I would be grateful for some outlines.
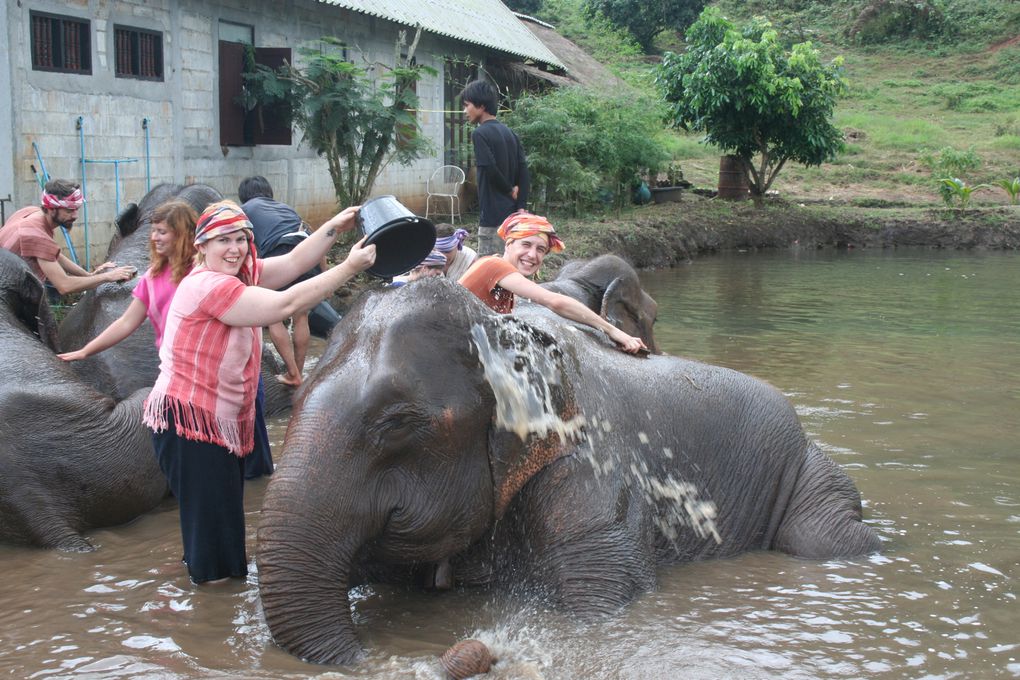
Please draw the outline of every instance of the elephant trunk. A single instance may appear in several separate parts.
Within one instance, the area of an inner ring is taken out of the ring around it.
[[[323,496],[316,493],[314,478],[293,467],[281,465],[272,479],[267,492],[258,533],[257,559],[260,595],[267,624],[276,643],[290,653],[310,662],[329,664],[345,664],[355,660],[362,651],[353,627],[348,590],[355,556],[367,537],[366,527],[353,519],[351,514],[335,507],[324,510],[321,504]]]

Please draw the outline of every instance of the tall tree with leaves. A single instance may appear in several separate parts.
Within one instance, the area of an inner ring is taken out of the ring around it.
[[[327,161],[338,203],[342,206],[360,204],[369,194],[380,173],[392,161],[405,165],[432,151],[432,143],[423,136],[414,112],[418,105],[415,85],[425,72],[435,76],[435,69],[415,64],[414,55],[421,33],[420,27],[409,46],[402,31],[395,47],[393,68],[376,63],[373,67],[382,73],[375,78],[365,69],[346,60],[341,49],[332,52],[306,48],[300,50],[306,64],[300,68],[288,63],[276,71],[263,67],[245,76],[246,84],[260,92],[268,101],[287,104],[292,121],[303,132],[303,140]],[[342,49],[344,43],[334,38],[323,38],[322,42]]]
[[[822,65],[818,52],[809,42],[796,44],[786,51],[768,21],[754,20],[741,30],[714,9],[709,7],[686,33],[688,48],[683,54],[666,53],[655,77],[669,108],[668,122],[680,129],[706,132],[706,141],[740,158],[753,195],[758,199],[764,195],[788,160],[811,166],[833,159],[844,147],[843,133],[831,123],[836,100],[847,90],[840,59]]]
[[[582,9],[586,17],[593,18],[600,15],[604,17],[612,24],[629,32],[647,53],[651,49],[653,38],[664,29],[670,29],[681,32],[693,23],[706,4],[704,0],[585,0]]]

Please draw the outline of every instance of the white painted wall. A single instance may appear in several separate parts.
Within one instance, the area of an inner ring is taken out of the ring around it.
[[[13,146],[14,134],[12,118],[12,98],[4,95],[0,100],[0,198],[14,197],[14,169]],[[0,49],[0,93],[11,93],[11,66],[7,49]],[[9,35],[7,13],[0,10],[0,37]],[[6,217],[17,209],[17,204],[10,202],[3,202],[3,206]]]
[[[325,162],[300,142],[298,130],[292,146],[221,147],[218,123],[218,27],[221,20],[254,25],[256,46],[292,48],[315,43],[324,35],[338,35],[357,49],[351,51],[372,61],[391,63],[398,26],[386,21],[352,13],[311,0],[21,0],[0,11],[0,35],[7,36],[10,48],[0,54],[0,88],[9,78],[10,104],[0,103],[0,195],[8,180],[15,200],[9,211],[38,201],[37,186],[29,165],[34,161],[33,141],[38,144],[50,176],[82,180],[82,147],[88,160],[119,160],[120,207],[140,199],[146,191],[145,133],[141,120],[149,119],[150,184],[205,182],[234,198],[239,180],[251,174],[265,175],[273,185],[277,198],[290,204],[311,223],[318,224],[334,212],[335,198]],[[419,83],[420,121],[436,152],[408,167],[390,165],[377,183],[373,194],[394,193],[413,210],[423,209],[425,181],[442,159],[443,90],[442,53],[471,54],[469,46],[425,35],[417,51],[418,61],[438,71]],[[92,23],[93,75],[71,75],[31,70],[30,10],[88,18]],[[164,82],[153,82],[113,77],[113,24],[121,24],[162,32],[164,44]],[[86,163],[85,170],[90,261],[101,262],[114,231],[117,185],[113,163]],[[83,213],[73,233],[80,256],[84,253]]]

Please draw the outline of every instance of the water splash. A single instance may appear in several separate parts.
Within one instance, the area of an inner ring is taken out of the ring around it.
[[[553,387],[559,384],[559,369],[557,365],[558,347],[554,344],[544,345],[536,341],[527,327],[517,323],[507,323],[500,327],[498,338],[493,343],[480,324],[473,325],[471,331],[473,342],[483,367],[484,375],[492,390],[496,400],[496,425],[519,436],[525,442],[531,433],[543,438],[555,432],[563,442],[581,440],[585,419],[581,414],[565,420],[558,414],[553,402]]]
[[[632,487],[652,510],[653,523],[679,553],[678,541],[684,529],[690,529],[701,539],[711,538],[718,544],[723,543],[715,523],[718,512],[714,502],[702,499],[698,487],[664,470],[665,466],[657,463],[650,466],[649,461],[654,454],[672,463],[675,454],[670,446],[653,445],[653,439],[644,431],[637,432],[637,446],[629,447],[620,444],[621,432],[608,441],[615,431],[612,421],[603,415],[593,415],[590,419],[581,413],[565,421],[558,415],[552,401],[553,389],[560,382],[559,349],[555,343],[548,344],[538,341],[528,326],[510,319],[499,328],[497,340],[491,340],[481,324],[472,325],[471,333],[484,373],[496,399],[496,425],[518,435],[524,442],[531,433],[543,437],[555,431],[562,441],[575,441],[578,445],[578,456],[590,464],[599,478],[618,473],[628,486]]]

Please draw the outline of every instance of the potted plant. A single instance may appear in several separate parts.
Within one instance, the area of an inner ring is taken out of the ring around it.
[[[655,203],[675,202],[681,200],[681,196],[683,189],[691,186],[690,183],[684,180],[681,165],[678,161],[672,161],[667,167],[664,178],[660,175],[656,182],[656,186],[651,189],[652,198]]]

